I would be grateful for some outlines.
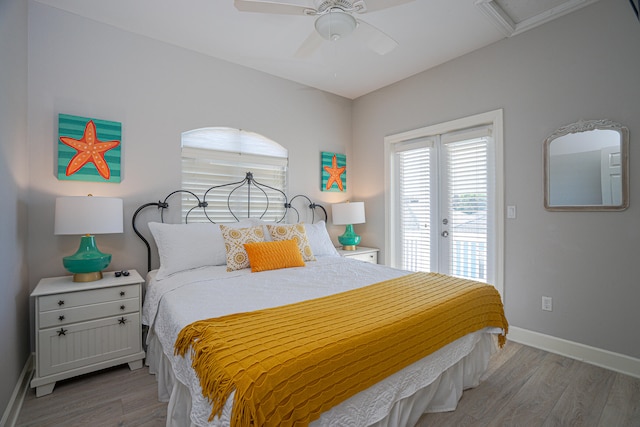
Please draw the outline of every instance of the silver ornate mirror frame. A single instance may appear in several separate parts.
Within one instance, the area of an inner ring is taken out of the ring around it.
[[[550,211],[620,211],[626,209],[629,203],[629,167],[628,163],[629,137],[628,128],[610,120],[582,120],[560,128],[544,140],[544,207]],[[603,142],[605,137],[611,142]]]

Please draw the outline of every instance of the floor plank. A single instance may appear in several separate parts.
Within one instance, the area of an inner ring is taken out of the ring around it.
[[[640,426],[640,379],[618,374],[617,374],[598,425],[599,427],[616,426]]]
[[[544,364],[550,367],[546,369],[537,369],[502,409],[499,413],[492,416],[492,423],[498,425],[515,425],[519,424],[528,426],[541,425],[545,422],[547,415],[554,407],[559,399],[565,391],[570,382],[569,378],[563,374],[574,365],[573,360],[553,354],[547,354],[544,359]]]
[[[539,367],[547,353],[543,351],[522,346],[508,360],[482,383],[483,389],[477,388],[465,391],[458,407],[474,418],[479,423],[493,419],[509,402],[513,398]]]
[[[131,372],[127,364],[58,382],[52,394],[36,398],[34,388],[28,391],[15,427],[76,426],[117,426],[121,427],[138,426],[143,427],[162,426],[166,425],[166,404],[157,401],[157,386],[154,375],[150,375],[147,366]]]
[[[597,425],[604,408],[616,374],[611,371],[595,366],[576,362],[578,369],[574,371],[572,380],[548,416],[544,426],[586,425],[588,419],[589,425]]]

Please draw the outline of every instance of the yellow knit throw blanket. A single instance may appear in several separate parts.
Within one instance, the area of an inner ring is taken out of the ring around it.
[[[338,294],[285,306],[194,322],[181,331],[175,343],[175,353],[184,356],[191,347],[192,365],[199,377],[203,393],[211,401],[213,408],[210,420],[220,413],[230,394],[235,390],[231,426],[290,426],[307,425],[325,411],[390,375],[469,333],[488,327],[503,328],[503,334],[499,336],[500,347],[504,344],[508,327],[500,296],[494,286],[434,273],[414,273],[409,275]]]

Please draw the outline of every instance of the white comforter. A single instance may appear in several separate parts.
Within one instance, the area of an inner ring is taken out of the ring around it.
[[[320,297],[364,286],[403,275],[407,272],[379,265],[337,257],[326,257],[307,263],[306,267],[251,273],[249,269],[226,273],[226,266],[202,268],[179,273],[160,281],[155,281],[153,272],[149,274],[143,313],[143,324],[149,325],[149,339],[156,339],[160,342],[164,355],[170,362],[176,379],[189,389],[192,401],[191,423],[195,425],[228,426],[232,402],[227,403],[222,415],[211,423],[207,422],[212,407],[203,396],[198,379],[191,367],[191,360],[173,355],[173,345],[178,334],[183,327],[195,321],[238,312],[246,312]],[[433,382],[446,370],[467,356],[485,335],[484,331],[466,336],[422,360],[408,367],[324,413],[313,425],[371,425],[385,418],[395,403]],[[492,347],[476,362],[481,364],[471,381],[476,383],[487,362]],[[453,410],[457,397],[451,408],[451,402],[444,403],[444,407],[432,407],[431,410]]]

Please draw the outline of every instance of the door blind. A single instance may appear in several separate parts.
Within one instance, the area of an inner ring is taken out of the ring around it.
[[[410,145],[399,148],[397,153],[398,181],[398,214],[400,225],[399,230],[400,268],[415,271],[431,271],[432,254],[432,244],[430,235],[432,183],[432,146],[423,146],[415,148]]]
[[[485,129],[484,136],[460,135],[451,135],[443,136],[443,143],[445,160],[447,197],[445,216],[448,220],[448,270],[451,275],[487,282],[487,267],[489,224],[488,212],[489,198],[488,147],[489,138]]]

